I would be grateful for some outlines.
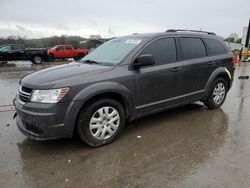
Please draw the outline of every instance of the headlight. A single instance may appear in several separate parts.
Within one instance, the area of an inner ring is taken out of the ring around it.
[[[56,103],[62,99],[65,96],[69,89],[69,87],[65,87],[65,88],[56,89],[48,90],[33,90],[32,94],[31,99],[32,102],[49,103]]]

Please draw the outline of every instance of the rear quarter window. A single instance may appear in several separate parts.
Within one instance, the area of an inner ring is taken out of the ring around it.
[[[181,37],[180,40],[181,45],[182,49],[182,58],[185,59],[201,58],[207,56],[206,49],[206,48],[203,42],[200,38],[185,37]]]
[[[227,49],[225,47],[221,42],[214,39],[205,39],[205,41],[209,49],[210,54],[213,55],[218,55],[227,53]]]

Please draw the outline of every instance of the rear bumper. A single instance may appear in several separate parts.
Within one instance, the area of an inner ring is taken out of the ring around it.
[[[22,104],[19,99],[14,99],[14,105],[17,113],[16,120],[17,126],[20,131],[25,135],[30,138],[37,140],[47,140],[61,138],[72,137],[74,129],[75,122],[77,115],[70,110],[74,106],[74,102],[70,102],[51,104],[28,103]]]

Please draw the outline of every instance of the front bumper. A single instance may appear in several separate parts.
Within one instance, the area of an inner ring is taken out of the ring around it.
[[[16,120],[17,126],[20,131],[25,135],[30,138],[38,140],[44,140],[55,139],[59,138],[72,137],[75,123],[77,115],[76,110],[73,114],[72,110],[74,110],[74,102],[67,102],[52,104],[32,103],[34,102],[22,103],[18,98],[14,100],[14,105],[17,113]]]

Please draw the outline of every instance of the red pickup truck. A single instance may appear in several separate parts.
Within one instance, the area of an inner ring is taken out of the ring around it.
[[[86,55],[88,54],[88,50],[84,49],[74,49],[72,45],[57,45],[55,46],[49,50],[48,49],[48,54],[51,59],[58,59],[71,58],[75,58],[73,59],[78,60],[80,59]]]

